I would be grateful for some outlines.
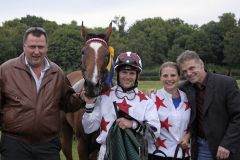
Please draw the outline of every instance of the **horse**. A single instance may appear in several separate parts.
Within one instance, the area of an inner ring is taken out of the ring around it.
[[[92,97],[96,97],[100,95],[109,89],[110,89],[112,76],[113,76],[113,54],[114,50],[109,46],[108,42],[112,32],[112,21],[109,25],[105,33],[106,34],[98,34],[88,33],[82,22],[81,30],[81,34],[84,40],[84,45],[82,49],[82,59],[81,70],[75,71],[67,75],[67,77],[75,91],[79,93],[84,87],[87,96]],[[78,154],[80,160],[96,160],[100,146],[96,141],[97,136],[99,135],[100,131],[97,131],[91,134],[85,134],[81,123],[83,114],[85,113],[84,105],[83,108],[75,112],[71,113],[67,113],[61,112],[61,118],[62,124],[60,136],[62,146],[62,150],[67,160],[72,160],[72,144],[73,134],[75,134],[78,144],[77,148]]]

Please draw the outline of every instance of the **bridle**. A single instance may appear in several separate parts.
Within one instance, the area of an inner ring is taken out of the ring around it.
[[[101,77],[98,81],[97,86],[100,92],[99,94],[100,94],[105,91],[105,87],[107,89],[110,85],[111,79],[112,81],[113,71],[113,55],[111,55],[110,51],[108,51],[108,56],[103,57],[105,58],[104,61],[106,60],[108,65],[107,65],[105,69],[100,72],[101,76]],[[107,42],[103,39],[99,38],[90,38],[85,42],[85,46],[86,45],[92,42],[101,42],[105,48],[107,48],[109,50],[109,46]],[[81,67],[83,75],[83,79],[84,78],[86,83],[87,83],[87,79],[85,73],[86,69],[84,65],[82,62]],[[81,51],[84,52],[84,51],[85,50]],[[109,66],[110,64],[110,68]]]
[[[91,38],[84,43],[87,44],[93,41],[99,41],[103,43],[107,48],[108,46],[108,45],[106,41],[100,38]]]

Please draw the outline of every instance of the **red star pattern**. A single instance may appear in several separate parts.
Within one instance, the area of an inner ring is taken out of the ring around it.
[[[190,152],[189,148],[187,148],[184,150],[185,154],[188,154],[186,155],[190,156],[189,150]]]
[[[139,96],[140,100],[140,102],[143,100],[147,100],[147,98],[144,93],[139,91],[136,95]]]
[[[164,99],[160,99],[157,95],[156,97],[156,101],[155,102],[157,109],[157,110],[162,106],[166,108],[167,108],[164,103],[163,104]]]
[[[168,123],[168,119],[167,117],[164,121],[160,121],[161,123],[161,128],[165,128],[169,133],[169,128],[173,126]]]
[[[107,125],[110,123],[106,121],[105,121],[104,117],[102,117],[100,130],[103,131],[107,132]]]
[[[189,109],[190,109],[190,105],[189,102],[184,102],[185,104],[185,111]]]
[[[127,103],[125,98],[121,103],[117,103],[118,108],[128,114],[128,111],[130,107],[133,107]]]
[[[162,147],[167,149],[167,148],[165,144],[166,139],[162,139],[164,140],[160,139],[160,137],[158,137],[156,141],[158,147]]]

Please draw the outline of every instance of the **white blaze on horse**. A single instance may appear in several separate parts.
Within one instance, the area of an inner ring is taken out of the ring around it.
[[[114,69],[113,68],[113,48],[109,47],[108,42],[112,32],[112,23],[110,23],[108,28],[105,34],[96,34],[88,33],[82,22],[81,33],[85,41],[84,45],[82,49],[82,71],[75,71],[71,73],[67,76],[71,84],[76,92],[80,92],[83,88],[87,95],[91,97],[96,97],[109,89],[110,87]],[[61,118],[62,122],[61,139],[62,146],[62,150],[67,160],[72,160],[72,140],[74,132],[78,141],[78,149],[79,159],[84,160],[96,160],[99,148],[99,146],[96,142],[96,138],[100,132],[98,131],[88,135],[84,133],[81,121],[82,121],[82,116],[85,111],[83,108],[78,111],[73,113],[62,113]]]

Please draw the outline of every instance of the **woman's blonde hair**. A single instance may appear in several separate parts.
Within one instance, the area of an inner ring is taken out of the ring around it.
[[[180,69],[178,65],[177,64],[177,63],[169,61],[168,62],[164,62],[160,67],[159,72],[160,77],[161,75],[162,69],[167,67],[171,67],[176,69],[179,76],[180,76]]]

